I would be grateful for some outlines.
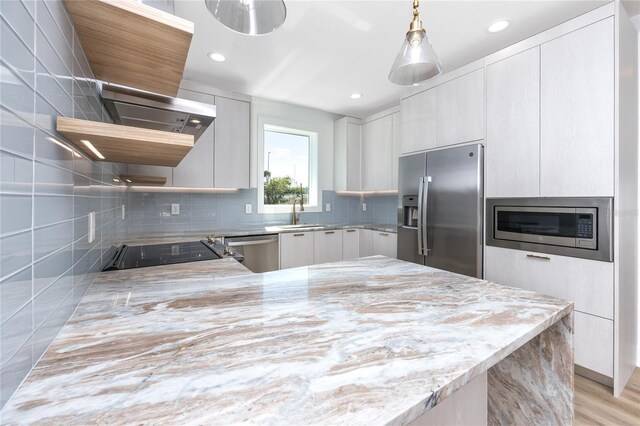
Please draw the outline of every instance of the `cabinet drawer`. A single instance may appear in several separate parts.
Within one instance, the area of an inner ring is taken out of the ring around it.
[[[604,262],[561,256],[494,247],[486,247],[486,279],[504,285],[522,288],[573,301],[576,310],[608,319],[613,319],[613,282],[614,276],[613,263]]]
[[[613,338],[614,332],[613,321],[575,311],[574,314],[574,346],[575,364],[579,365],[609,377],[613,377],[613,354],[614,348]]]
[[[397,257],[397,233],[374,231],[372,238],[372,255],[381,255],[393,258]]]

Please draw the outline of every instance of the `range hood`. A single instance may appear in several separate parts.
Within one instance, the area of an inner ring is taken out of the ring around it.
[[[216,106],[203,103],[170,97],[115,84],[109,83],[102,83],[102,97],[104,105],[108,111],[114,123],[129,126],[193,135],[196,141],[214,120],[216,115]]]

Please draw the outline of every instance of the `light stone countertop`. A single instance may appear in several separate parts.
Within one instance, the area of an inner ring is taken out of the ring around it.
[[[309,232],[342,229],[366,229],[375,231],[397,233],[397,225],[385,224],[368,224],[341,224],[321,225],[322,229],[284,229],[272,230],[282,225],[274,225],[265,227],[234,229],[220,229],[209,232],[193,232],[176,234],[174,233],[143,235],[132,235],[123,243],[132,245],[136,244],[175,243],[173,242],[191,241],[203,239],[208,235],[215,237],[213,238],[271,234],[292,233]]]
[[[78,309],[18,391],[1,412],[3,424],[45,423],[50,424],[311,424],[407,424],[574,310],[571,302],[380,256],[358,259],[254,275],[231,259],[102,273],[88,291]]]

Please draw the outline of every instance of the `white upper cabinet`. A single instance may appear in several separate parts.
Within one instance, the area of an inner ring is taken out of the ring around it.
[[[541,48],[541,132],[540,157],[541,171],[540,196],[614,196],[614,190],[614,18],[611,17],[575,31],[543,44]]]
[[[434,88],[404,99],[400,101],[400,153],[402,154],[429,149],[436,147],[436,122],[437,100],[436,89]]]
[[[436,87],[437,103],[436,142],[437,146],[444,146],[461,143],[484,139],[485,127],[484,69],[480,69],[450,81]]]
[[[180,187],[203,188],[212,188],[214,185],[214,171],[213,166],[214,154],[215,134],[214,127],[216,122],[215,120],[198,139],[194,146],[180,163],[173,169],[173,186]],[[177,97],[209,104],[214,104],[214,96],[189,90],[180,89]]]
[[[359,191],[361,188],[361,161],[360,157],[361,143],[361,126],[359,120],[349,117],[345,117],[334,122],[334,189],[337,191]]]
[[[214,123],[215,131],[214,180],[215,188],[250,188],[250,103],[224,97],[216,96],[216,119]]]
[[[540,99],[540,48],[536,47],[488,66],[486,79],[487,89],[487,135],[485,152],[486,176],[485,189],[487,197],[539,197],[539,157],[540,141],[539,135],[540,121],[539,117]]]
[[[390,114],[368,122],[362,126],[361,165],[362,189],[366,191],[385,190],[393,189],[393,116]]]
[[[390,189],[394,190],[398,190],[398,170],[400,151],[401,120],[400,116],[400,112],[397,112],[392,115],[392,125],[393,129],[392,144],[392,184]]]

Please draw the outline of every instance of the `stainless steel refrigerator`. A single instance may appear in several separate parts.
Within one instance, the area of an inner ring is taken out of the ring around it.
[[[470,276],[482,278],[483,180],[483,147],[480,143],[450,148],[436,150],[399,157],[398,255],[400,259]]]

